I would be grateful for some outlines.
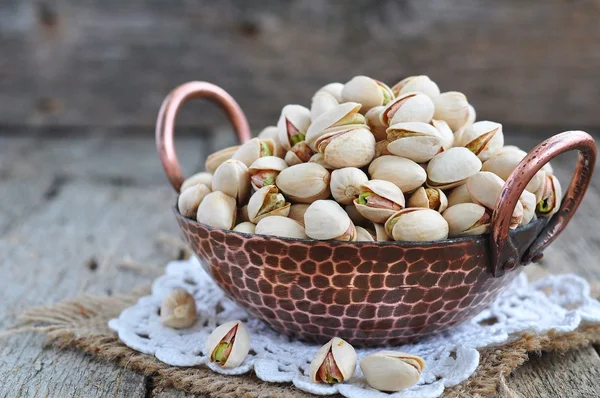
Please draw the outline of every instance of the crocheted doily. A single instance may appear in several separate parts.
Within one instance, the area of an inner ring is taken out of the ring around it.
[[[110,321],[109,325],[126,345],[140,352],[152,355],[167,364],[175,366],[193,366],[204,364],[216,372],[231,375],[243,374],[253,370],[258,378],[268,382],[291,382],[299,389],[315,394],[325,395],[338,393],[348,398],[403,397],[427,398],[440,396],[446,387],[455,386],[468,378],[476,369],[479,363],[479,349],[510,342],[526,332],[543,334],[552,329],[560,333],[568,333],[583,324],[600,324],[600,303],[590,297],[590,289],[586,281],[574,275],[550,276],[530,284],[522,273],[491,306],[469,321],[448,331],[416,343],[392,348],[425,358],[426,365],[418,384],[406,390],[391,395],[378,392],[368,386],[358,366],[353,377],[342,384],[330,385],[312,383],[308,376],[309,363],[320,346],[314,344],[290,339],[274,331],[260,321],[250,316],[222,292],[203,269],[195,257],[188,260],[169,262],[165,274],[154,281],[151,295],[140,298],[137,304],[124,310],[118,318]],[[205,339],[219,324],[236,319],[244,321],[251,339],[251,353],[239,367],[232,369],[223,369],[209,362],[203,350]],[[195,296],[199,319],[190,329],[177,330],[162,326],[158,313],[163,298],[174,288],[183,288]],[[379,349],[357,348],[358,359]]]

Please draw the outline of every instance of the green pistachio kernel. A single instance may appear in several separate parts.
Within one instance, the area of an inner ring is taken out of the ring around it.
[[[362,205],[366,205],[367,203],[366,198],[372,194],[371,192],[364,192],[360,194],[358,198],[358,203]]]
[[[269,147],[265,142],[261,142],[261,156],[271,156],[272,154],[272,153]]]
[[[292,135],[290,138],[290,141],[292,145],[293,146],[300,142],[304,141],[305,139],[305,135],[301,133],[297,133],[299,134]]]

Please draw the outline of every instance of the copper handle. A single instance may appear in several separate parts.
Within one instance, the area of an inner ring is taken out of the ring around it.
[[[568,223],[580,204],[591,180],[596,159],[597,149],[593,137],[582,131],[568,131],[551,137],[534,148],[518,165],[508,178],[502,190],[491,219],[492,231],[490,238],[490,243],[492,250],[492,272],[495,277],[502,276],[506,269],[510,269],[520,263],[527,264],[534,260],[540,259],[542,251],[559,235]],[[548,162],[560,154],[572,150],[579,150],[579,161],[567,191],[562,200],[561,206],[520,260],[516,246],[512,243],[509,233],[510,218],[521,195],[527,185],[537,172]]]
[[[199,98],[207,98],[221,106],[226,112],[229,119],[233,125],[236,133],[241,143],[247,142],[251,138],[250,129],[246,117],[237,103],[228,93],[218,86],[205,82],[187,82],[172,90],[162,103],[157,119],[156,130],[156,144],[159,155],[167,176],[175,191],[179,193],[180,188],[184,179],[174,146],[174,130],[176,118],[180,108],[188,99]]]

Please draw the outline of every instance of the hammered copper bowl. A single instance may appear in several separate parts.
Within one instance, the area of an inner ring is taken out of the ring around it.
[[[322,343],[336,336],[358,346],[397,345],[435,334],[471,318],[485,308],[521,271],[524,265],[541,258],[543,249],[554,240],[566,225],[577,208],[590,181],[596,158],[596,148],[592,137],[584,132],[570,131],[555,136],[541,143],[527,155],[508,179],[492,217],[492,234],[424,243],[396,242],[350,242],[305,240],[246,234],[227,230],[215,229],[184,217],[174,208],[176,218],[186,241],[200,259],[204,267],[226,294],[251,314],[282,333]],[[509,220],[518,199],[528,182],[543,165],[558,154],[575,149],[580,151],[579,162],[560,209],[550,220],[540,219],[509,233]],[[188,98],[207,97],[217,102],[226,110],[242,143],[250,138],[249,128],[244,115],[235,101],[222,89],[205,82],[189,82],[175,89],[164,101],[157,122],[157,147],[168,178],[178,193],[183,179],[173,144],[174,121],[180,107]]]

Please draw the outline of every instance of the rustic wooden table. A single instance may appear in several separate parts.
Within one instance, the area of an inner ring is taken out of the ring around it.
[[[178,230],[170,209],[174,194],[167,182],[157,157],[151,130],[132,136],[121,130],[118,137],[110,131],[84,128],[49,136],[23,129],[3,130],[0,136],[0,280],[0,327],[7,328],[19,313],[29,306],[52,303],[83,293],[106,295],[131,292],[133,287],[148,284],[153,276],[124,269],[118,265],[127,255],[136,262],[153,265],[157,271],[176,254],[164,241],[165,236],[178,236]],[[100,362],[79,352],[42,347],[44,337],[28,334],[0,340],[0,397],[182,397],[188,395],[172,390],[153,393],[153,379],[110,364]],[[565,355],[553,354],[535,355],[508,380],[508,386],[526,397],[600,397],[600,358],[596,347],[588,347]],[[542,265],[531,265],[526,271],[533,276],[550,272],[574,272],[588,279],[593,285],[600,282],[600,229],[597,224],[600,205],[600,173],[596,173],[593,184],[569,227],[547,251]],[[206,153],[233,142],[227,133],[216,138],[202,136],[177,138],[178,151],[188,173],[201,168]],[[576,163],[573,153],[552,163],[559,178],[565,186]],[[506,141],[528,149],[543,139],[513,134]]]

